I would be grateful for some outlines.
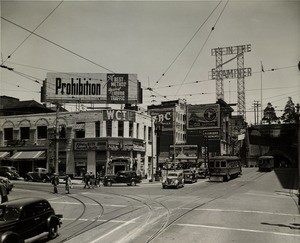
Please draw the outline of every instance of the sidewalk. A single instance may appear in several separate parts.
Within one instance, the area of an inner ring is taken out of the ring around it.
[[[162,183],[160,181],[156,181],[150,182],[149,179],[142,179],[141,184],[158,184]],[[77,179],[73,179],[72,182],[73,185],[84,185],[84,184],[83,180]],[[66,182],[62,179],[59,180],[60,184],[64,184]]]

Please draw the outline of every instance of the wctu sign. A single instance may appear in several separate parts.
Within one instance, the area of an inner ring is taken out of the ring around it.
[[[135,112],[130,111],[126,110],[104,110],[103,113],[103,120],[109,120],[126,121],[135,121]]]
[[[137,74],[122,74],[90,73],[47,73],[47,78],[44,83],[42,96],[46,102],[59,102],[63,103],[67,102],[72,103],[80,102],[87,103],[104,103],[127,104],[134,104],[141,103],[141,92],[140,83],[137,79]]]

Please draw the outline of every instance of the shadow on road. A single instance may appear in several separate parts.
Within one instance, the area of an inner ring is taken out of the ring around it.
[[[275,168],[274,170],[277,177],[281,184],[284,189],[293,189],[297,190],[298,188],[299,177],[298,176],[298,168]]]

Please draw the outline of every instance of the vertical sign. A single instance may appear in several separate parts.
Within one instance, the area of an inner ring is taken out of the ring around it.
[[[120,103],[125,104],[123,103],[128,103],[128,74],[107,74],[107,102],[110,103]]]

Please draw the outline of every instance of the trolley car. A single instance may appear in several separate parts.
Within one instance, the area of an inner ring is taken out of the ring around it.
[[[218,156],[212,157],[209,161],[208,165],[209,173],[209,179],[212,181],[227,181],[233,178],[237,177],[242,173],[241,160],[239,157],[235,156],[231,156],[227,155],[229,156]]]
[[[258,159],[259,172],[260,171],[272,171],[274,167],[274,157],[272,156],[260,156]]]

